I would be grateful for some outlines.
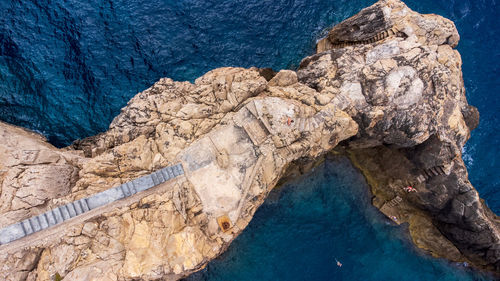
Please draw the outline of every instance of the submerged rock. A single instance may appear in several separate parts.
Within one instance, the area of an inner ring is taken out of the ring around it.
[[[6,124],[0,123],[0,181],[1,185],[0,227],[5,227],[73,201],[82,199],[178,163],[182,165],[184,173],[125,198],[91,210],[20,239],[0,245],[0,277],[4,280],[52,280],[57,276],[70,280],[175,280],[201,269],[212,259],[223,252],[249,222],[270,191],[293,165],[314,161],[334,149],[347,153],[368,179],[374,194],[374,205],[398,223],[409,222],[411,235],[417,245],[437,256],[443,256],[455,261],[468,261],[480,267],[500,271],[498,219],[481,201],[470,183],[461,156],[461,149],[478,121],[477,109],[467,104],[462,80],[460,55],[453,48],[458,44],[459,36],[452,22],[437,15],[419,15],[397,0],[379,2],[333,28],[328,37],[318,42],[318,54],[305,58],[297,71],[284,70],[277,73],[267,69],[218,68],[207,73],[192,83],[161,79],[150,88],[135,96],[113,121],[107,132],[79,141],[64,149],[56,149],[36,135]]]

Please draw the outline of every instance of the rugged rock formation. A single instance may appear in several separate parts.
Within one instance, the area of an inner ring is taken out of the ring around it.
[[[256,69],[223,68],[212,71],[196,80],[195,84],[178,83],[165,78],[134,98],[113,123],[107,133],[79,143],[83,150],[58,150],[37,139],[28,138],[22,130],[3,124],[2,158],[5,172],[2,184],[2,195],[6,200],[1,223],[2,227],[75,200],[80,199],[178,162],[183,164],[185,175],[125,199],[91,211],[60,224],[0,247],[1,270],[2,278],[16,280],[49,280],[57,275],[73,280],[88,278],[118,280],[145,279],[177,279],[194,270],[198,269],[223,251],[246,226],[259,206],[290,163],[299,158],[314,158],[334,148],[339,142],[357,134],[357,124],[344,112],[327,103],[317,103],[315,99],[326,100],[320,94],[298,82],[296,72],[283,70],[268,82]],[[26,200],[24,189],[47,195],[38,201]],[[73,173],[63,173],[53,169],[67,163]],[[26,203],[21,207],[9,203],[17,200]],[[41,177],[44,181],[27,181]],[[39,158],[48,154],[57,156]],[[25,175],[34,166],[36,170]]]
[[[367,177],[374,193],[374,204],[399,223],[407,221],[415,243],[434,254],[458,261],[469,261],[483,268],[500,271],[498,218],[485,207],[469,182],[461,156],[461,149],[478,121],[478,111],[467,104],[461,74],[461,59],[455,48],[459,37],[452,22],[439,16],[416,14],[398,0],[387,0],[379,2],[333,28],[328,37],[318,43],[318,53],[303,60],[297,72],[286,70],[275,73],[263,69],[222,68],[211,71],[196,80],[194,84],[162,79],[150,88],[134,97],[115,119],[107,132],[78,142],[65,149],[55,149],[35,134],[6,124],[0,124],[0,228],[42,213],[53,208],[91,195],[180,162],[185,174],[127,198],[93,210],[53,227],[0,246],[0,279],[5,280],[51,280],[60,277],[70,280],[174,280],[204,267],[206,263],[224,251],[232,241],[246,226],[271,189],[294,163],[312,161],[334,149],[346,153]],[[409,184],[418,192],[404,191]]]
[[[467,172],[461,156],[461,151],[472,130],[477,126],[479,116],[477,109],[467,104],[461,71],[461,61],[459,53],[453,49],[458,43],[459,36],[452,22],[439,16],[417,14],[398,1],[381,1],[333,28],[327,37],[318,44],[318,54],[304,60],[298,72],[299,80],[321,93],[331,93],[334,97],[332,102],[345,111],[359,124],[359,133],[346,144],[348,154],[369,180],[375,195],[374,204],[399,223],[409,222],[413,239],[416,244],[438,256],[444,256],[453,260],[465,259],[488,269],[500,271],[500,235],[498,231],[499,219],[483,203],[467,178]],[[453,243],[443,240],[439,233]]]

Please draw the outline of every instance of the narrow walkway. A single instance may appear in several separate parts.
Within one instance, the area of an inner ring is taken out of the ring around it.
[[[144,191],[184,174],[184,171],[181,164],[166,167],[150,174],[136,179],[118,186],[93,195],[89,197],[74,201],[46,212],[0,229],[0,246],[22,238],[29,235],[62,223],[85,213],[89,211],[133,195],[139,192]]]

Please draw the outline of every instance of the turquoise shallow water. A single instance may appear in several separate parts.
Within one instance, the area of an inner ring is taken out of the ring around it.
[[[66,146],[75,139],[92,135],[105,130],[113,118],[130,98],[162,77],[191,81],[208,70],[222,66],[295,68],[303,57],[313,53],[315,43],[330,27],[374,2],[367,0],[178,0],[85,0],[1,0],[0,7],[3,13],[0,19],[0,119],[41,132],[56,146]],[[404,229],[390,226],[368,203],[367,187],[359,174],[342,161],[324,165],[310,175],[273,194],[271,199],[259,210],[249,227],[221,258],[211,263],[208,269],[192,278],[206,280],[474,280],[483,280],[473,273],[419,254],[406,239]],[[496,130],[499,121],[500,97],[500,10],[498,0],[407,0],[407,4],[416,11],[440,14],[453,20],[462,36],[458,50],[462,53],[464,78],[469,102],[478,107],[481,113],[481,123],[464,150],[470,179],[492,210],[500,214],[500,180],[498,176],[500,152],[500,138]],[[337,257],[346,264],[339,270],[331,260]]]

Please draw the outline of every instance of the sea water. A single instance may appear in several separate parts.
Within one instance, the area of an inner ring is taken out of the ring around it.
[[[269,67],[276,69],[295,69],[302,58],[313,53],[316,40],[324,36],[330,27],[374,2],[366,0],[177,0],[87,0],[0,0],[0,119],[44,134],[52,144],[60,147],[68,145],[74,140],[105,131],[111,121],[130,98],[162,77],[192,81],[207,71],[220,66]],[[359,174],[344,160],[327,162],[311,174],[273,193],[246,230],[231,246],[226,253],[193,278],[212,280],[357,280],[482,280],[476,274],[446,262],[421,255],[408,241],[404,227],[394,227],[369,205],[366,185]],[[500,11],[498,0],[408,0],[407,4],[413,9],[423,13],[437,13],[455,21],[462,39],[458,47],[463,59],[464,80],[469,102],[479,108],[481,121],[464,150],[464,158],[469,169],[469,178],[493,211],[500,213],[500,179],[497,174],[499,169],[500,140],[495,127],[499,124],[500,94]],[[341,269],[334,265],[335,257],[345,263]]]
[[[487,276],[483,276],[463,266],[432,258],[418,251],[410,244],[407,230],[403,227],[397,227],[387,219],[370,203],[369,189],[364,179],[345,157],[326,161],[307,175],[272,191],[269,197],[257,212],[249,225],[222,256],[208,264],[206,269],[190,276],[186,281],[205,280],[298,280],[338,280],[358,281],[374,280],[421,281],[489,280]],[[341,263],[341,267],[337,266],[337,260]]]

